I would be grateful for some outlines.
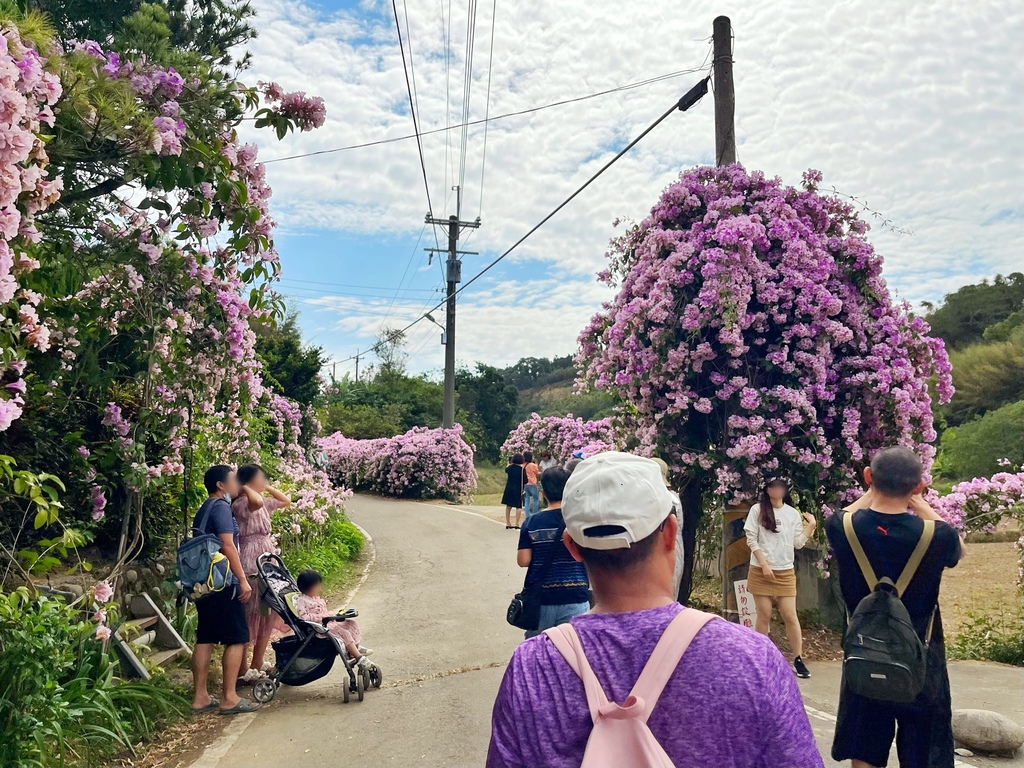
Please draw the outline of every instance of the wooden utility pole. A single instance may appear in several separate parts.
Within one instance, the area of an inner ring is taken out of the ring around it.
[[[730,18],[720,15],[713,21],[713,58],[716,148],[716,165],[721,166],[736,163],[736,147],[734,117],[735,111],[735,99],[733,75],[732,38]]]

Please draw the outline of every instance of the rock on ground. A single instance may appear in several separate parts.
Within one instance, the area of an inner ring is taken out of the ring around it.
[[[964,746],[977,751],[995,753],[1012,753],[1024,745],[1024,728],[1005,716],[992,711],[976,709],[957,709],[952,713],[952,727],[955,740]]]

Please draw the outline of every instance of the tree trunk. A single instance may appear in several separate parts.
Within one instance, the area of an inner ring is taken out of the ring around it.
[[[691,480],[681,491],[680,496],[683,514],[683,530],[682,537],[684,549],[684,566],[677,599],[682,604],[688,604],[692,591],[697,529],[703,513],[702,503],[701,484],[699,480]]]

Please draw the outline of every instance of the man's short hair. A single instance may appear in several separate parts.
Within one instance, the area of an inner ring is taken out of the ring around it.
[[[203,482],[207,492],[211,495],[219,491],[218,484],[226,482],[230,474],[233,470],[232,467],[225,465],[214,465],[207,470],[204,475]]]
[[[888,497],[899,498],[911,496],[923,477],[923,469],[921,460],[915,452],[903,446],[897,446],[879,450],[871,460],[872,486],[880,493]]]
[[[557,502],[562,500],[565,486],[569,478],[570,474],[565,468],[559,467],[552,467],[544,472],[540,478],[541,485],[545,496],[549,501]]]
[[[658,537],[663,531],[668,518],[649,535],[629,547],[602,550],[580,547],[581,556],[586,567],[609,572],[622,572],[631,570],[643,563],[652,555]]]
[[[584,460],[579,458],[574,457],[565,463],[564,468],[570,476],[579,464]]]

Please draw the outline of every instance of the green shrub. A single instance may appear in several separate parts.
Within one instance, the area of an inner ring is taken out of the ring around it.
[[[124,682],[117,677],[117,664],[94,637],[95,623],[82,620],[80,612],[59,599],[44,597],[32,598],[24,586],[12,593],[0,594],[0,765],[51,767],[71,763],[84,766],[105,765],[104,757],[118,750],[131,750],[139,740],[149,738],[155,725],[167,717],[185,713],[188,704],[159,677],[150,682]]]
[[[1001,459],[1009,459],[1016,467],[1024,463],[1024,400],[1006,405],[979,418],[955,428],[946,430],[942,437],[935,471],[947,479],[964,480],[979,477],[987,477],[1006,470],[997,463]]]
[[[950,360],[953,370],[953,381],[956,391],[950,403],[941,410],[950,425],[964,424],[973,418],[1024,398],[1024,378],[1020,375],[1024,366],[1024,327],[1017,327],[1006,341],[979,343],[950,353]]]
[[[976,614],[968,610],[967,620],[952,639],[947,642],[946,648],[948,658],[966,660],[985,660],[1020,666],[1024,666],[1024,626],[1020,615],[1003,614],[994,616]]]
[[[326,588],[330,588],[340,583],[348,572],[352,560],[359,554],[364,544],[363,534],[349,520],[339,513],[331,513],[326,523],[314,531],[292,532],[291,536],[281,542],[282,558],[295,579],[301,571],[309,569],[316,570],[323,576]]]

